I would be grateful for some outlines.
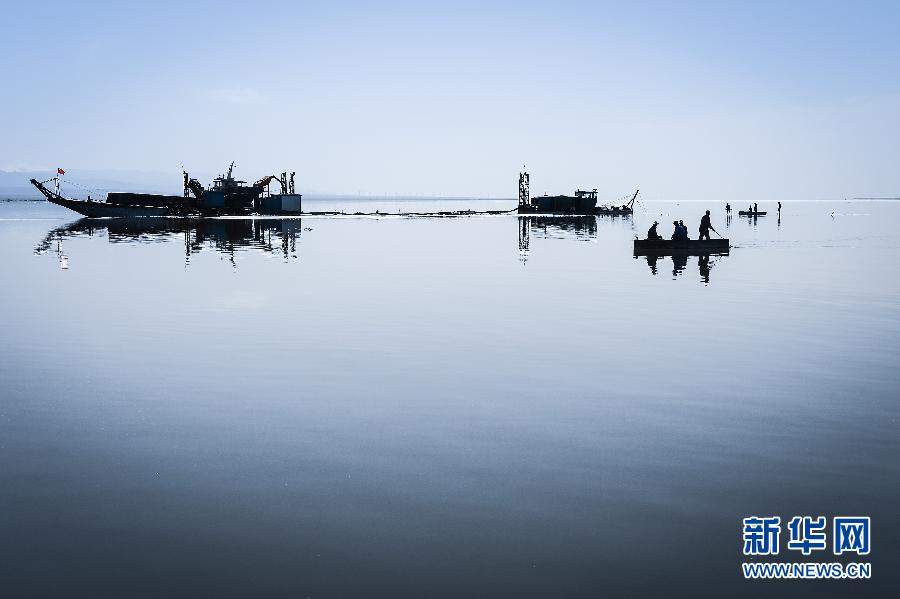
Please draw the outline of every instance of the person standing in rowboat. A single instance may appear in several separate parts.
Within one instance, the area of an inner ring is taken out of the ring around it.
[[[758,213],[758,210],[757,203],[754,203],[753,206],[753,213],[756,214]]]
[[[704,240],[702,239],[710,240],[709,230],[712,228],[710,216],[710,212],[708,209],[705,214],[701,219],[699,230],[700,235],[699,240]]]

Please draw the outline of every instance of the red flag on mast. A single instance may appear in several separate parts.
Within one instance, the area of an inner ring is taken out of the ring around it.
[[[58,175],[64,175],[65,173],[64,169],[60,168],[58,168],[57,171]]]

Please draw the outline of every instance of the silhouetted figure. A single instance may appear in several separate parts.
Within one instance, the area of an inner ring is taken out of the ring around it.
[[[753,206],[753,210],[754,214],[758,213],[758,208],[756,203],[754,203]]]
[[[726,203],[726,212],[728,213],[732,212],[731,211],[730,203]]]
[[[683,239],[685,240],[689,240],[689,238],[688,229],[686,225],[684,225],[683,220],[678,220],[679,224],[682,229],[683,235]]]
[[[710,216],[710,212],[708,209],[705,214],[701,219],[699,230],[700,235],[699,239],[701,240],[705,239],[710,240],[709,230],[712,228]]]
[[[685,226],[684,228],[683,222],[673,221],[674,228],[674,232],[671,238],[673,240],[680,241],[688,240],[687,229]]]
[[[681,255],[672,255],[673,269],[673,277],[677,276],[686,269],[688,257],[685,253]]]
[[[657,231],[657,226],[659,223],[655,220],[653,224],[649,229],[647,235],[647,240],[661,240],[662,238]]]
[[[781,206],[781,202],[779,200],[778,204],[778,208],[777,209],[780,216],[781,209],[783,207]]]
[[[698,257],[698,265],[701,278],[704,283],[709,283],[710,265],[710,257],[707,255],[702,255]]]

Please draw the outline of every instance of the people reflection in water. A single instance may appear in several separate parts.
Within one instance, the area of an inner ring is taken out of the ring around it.
[[[710,265],[710,257],[707,255],[702,255],[698,257],[698,264],[700,276],[704,283],[709,283]]]
[[[702,282],[708,284],[710,280],[710,272],[713,265],[710,255],[699,255],[697,261],[700,278]],[[689,258],[689,254],[677,254],[671,256],[672,264],[672,274],[673,278],[679,277],[686,271]],[[649,254],[644,256],[645,259],[652,275],[658,275],[658,261],[665,256],[657,254]]]
[[[685,270],[687,263],[688,256],[685,254],[680,255],[672,255],[673,269],[673,277],[678,275]]]

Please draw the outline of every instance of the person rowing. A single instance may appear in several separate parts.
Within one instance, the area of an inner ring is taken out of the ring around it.
[[[711,224],[710,212],[708,209],[705,214],[701,219],[699,230],[700,235],[699,239],[702,240],[705,238],[706,240],[710,240],[709,230],[711,229],[718,234],[718,233]]]

